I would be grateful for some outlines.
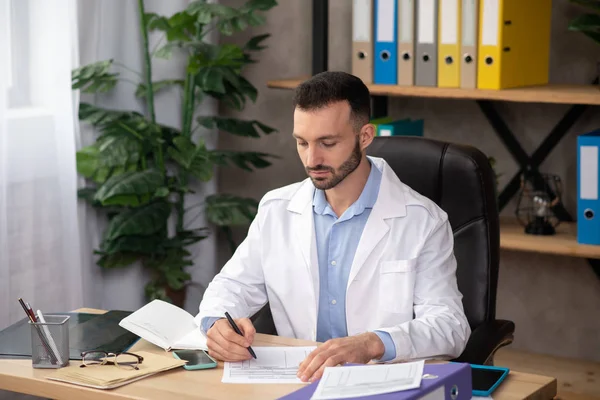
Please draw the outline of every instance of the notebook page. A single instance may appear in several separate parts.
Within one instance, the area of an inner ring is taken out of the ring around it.
[[[166,349],[194,330],[199,330],[192,315],[180,308],[169,303],[159,300],[154,300],[122,320],[120,324],[122,327],[129,330],[143,338]]]

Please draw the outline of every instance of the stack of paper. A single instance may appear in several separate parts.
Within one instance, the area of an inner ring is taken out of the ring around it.
[[[129,369],[123,369],[111,364],[88,366],[84,368],[80,368],[80,363],[73,363],[69,366],[58,370],[53,374],[47,377],[49,379],[99,389],[112,389],[155,374],[184,365],[187,361],[180,360],[170,357],[141,351],[134,353],[143,357],[143,362],[138,365],[139,370]]]
[[[253,347],[258,358],[240,362],[226,362],[223,373],[222,382],[229,383],[303,383],[296,375],[298,371],[300,363],[317,347],[309,346],[307,347]]]
[[[424,366],[424,360],[398,364],[388,364],[355,366],[343,368],[329,367],[325,368],[324,373],[311,400],[323,400],[370,396],[413,389],[420,387]]]

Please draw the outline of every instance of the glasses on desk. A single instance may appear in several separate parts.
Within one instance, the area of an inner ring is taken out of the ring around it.
[[[110,353],[102,351],[87,351],[81,353],[82,361],[81,368],[102,365],[113,365],[123,369],[138,370],[140,365],[143,361],[143,357],[135,354],[126,352],[116,353]]]

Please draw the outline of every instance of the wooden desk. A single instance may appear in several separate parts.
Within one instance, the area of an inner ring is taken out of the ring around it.
[[[91,400],[100,399],[230,399],[240,400],[251,399],[276,399],[303,386],[286,384],[221,384],[223,364],[219,363],[218,369],[188,371],[181,368],[152,376],[113,390],[98,390],[52,381],[44,378],[53,370],[33,369],[30,360],[10,360],[2,359],[0,363],[0,389],[56,399],[86,398]],[[540,399],[541,400],[551,399],[557,394],[557,382],[555,378],[512,371],[504,382],[494,394],[494,400]],[[314,345],[314,342],[267,335],[257,334],[254,346],[299,346]],[[131,351],[145,350],[171,358],[171,354],[141,339],[132,347]],[[99,310],[82,309],[77,312],[103,312]]]

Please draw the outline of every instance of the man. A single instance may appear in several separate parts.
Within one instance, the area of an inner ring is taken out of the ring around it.
[[[324,72],[298,86],[294,101],[294,136],[299,156],[309,177],[304,181],[271,191],[261,199],[257,215],[249,229],[248,236],[206,290],[197,318],[207,335],[209,353],[220,360],[237,361],[249,359],[248,346],[252,344],[255,330],[249,318],[269,302],[278,335],[324,342],[301,363],[298,375],[304,382],[320,378],[325,367],[346,363],[390,362],[439,357],[452,358],[461,355],[470,334],[455,276],[456,262],[453,251],[453,237],[446,213],[434,203],[402,183],[383,159],[366,156],[366,149],[375,137],[375,127],[369,123],[370,97],[368,89],[357,77],[341,72]],[[244,334],[237,335],[223,316],[228,310]]]

